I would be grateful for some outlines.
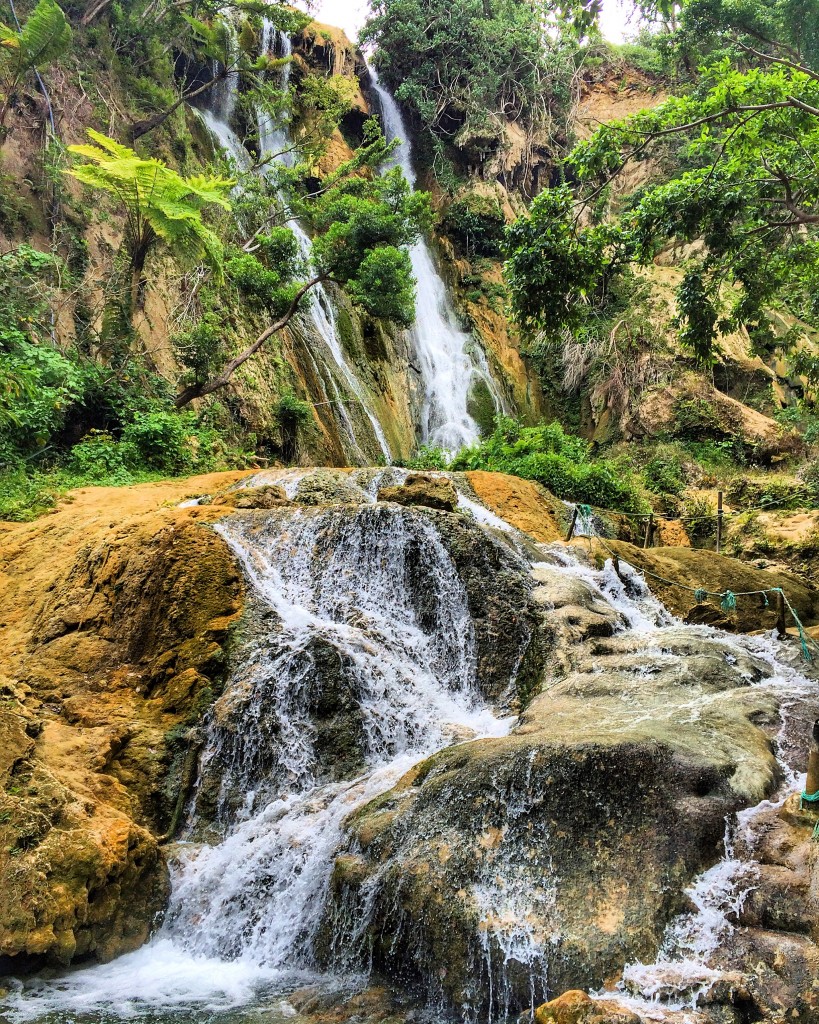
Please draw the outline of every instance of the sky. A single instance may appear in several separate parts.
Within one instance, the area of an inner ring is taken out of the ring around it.
[[[367,16],[367,0],[316,0],[310,6],[310,12],[320,22],[344,28],[350,37],[354,38]],[[603,35],[612,42],[623,42],[624,33],[629,33],[628,18],[631,8],[630,0],[603,0],[603,9],[600,22]]]

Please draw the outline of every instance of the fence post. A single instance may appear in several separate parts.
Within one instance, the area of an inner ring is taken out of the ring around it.
[[[654,514],[651,513],[647,521],[643,547],[644,549],[649,547],[652,543],[654,530]]]
[[[723,492],[718,490],[717,524],[716,535],[716,553],[720,555],[722,536],[722,531],[724,511],[723,506]]]
[[[776,625],[777,633],[779,639],[783,639],[787,636],[786,629],[786,608],[784,594],[780,591],[776,593],[776,612],[777,616]]]
[[[566,537],[566,542],[570,541],[573,535],[575,529],[576,523],[578,516],[578,507],[579,506],[575,505],[573,510],[570,525]]]

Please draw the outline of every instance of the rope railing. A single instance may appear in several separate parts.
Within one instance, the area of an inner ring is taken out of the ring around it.
[[[759,596],[763,598],[765,607],[769,607],[768,594],[775,594],[792,617],[797,630],[802,655],[805,661],[814,662],[814,656],[811,652],[811,647],[819,654],[819,644],[806,631],[795,609],[789,600],[782,587],[773,587],[749,591],[733,591],[729,589],[721,591],[713,591],[701,586],[692,587],[664,577],[643,567],[630,566],[638,576],[649,576],[669,586],[692,593],[697,604],[704,603],[708,597],[719,598],[722,610],[728,612],[736,610],[736,599],[742,597]],[[600,536],[593,539],[598,541],[612,557],[616,572],[619,565],[619,557]]]

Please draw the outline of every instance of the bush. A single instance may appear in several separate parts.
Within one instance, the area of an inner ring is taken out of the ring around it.
[[[642,474],[646,487],[655,494],[680,496],[686,485],[683,463],[677,456],[659,454],[654,457],[644,466]]]
[[[682,514],[685,521],[686,530],[692,541],[699,540],[704,540],[714,535],[716,531],[716,509],[712,502],[706,497],[699,497],[695,496],[683,502]]]
[[[501,253],[506,224],[499,201],[495,198],[470,193],[454,201],[447,210],[442,223],[443,230],[452,240],[459,254],[482,257],[498,257]]]
[[[126,484],[132,482],[134,472],[139,464],[139,452],[134,444],[118,441],[109,432],[92,430],[87,436],[72,449],[67,464],[68,471],[75,474],[83,481],[98,483],[104,481],[110,484]]]
[[[632,475],[608,460],[592,460],[589,444],[582,439],[566,433],[558,422],[525,428],[517,421],[498,416],[494,431],[476,445],[460,450],[448,467],[454,470],[485,470],[508,473],[539,482],[561,499],[591,504],[600,508],[629,512],[645,512],[649,507],[639,491]]]
[[[298,431],[312,420],[312,409],[309,403],[299,398],[292,392],[288,391],[281,396],[277,404],[274,414],[280,426],[282,456],[286,462],[294,462],[298,456]]]
[[[421,445],[412,457],[404,462],[396,463],[409,469],[421,471],[427,470],[444,471],[449,468],[449,456],[442,448],[426,445]]]

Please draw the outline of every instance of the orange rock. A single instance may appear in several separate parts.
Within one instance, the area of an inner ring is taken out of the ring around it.
[[[478,497],[486,506],[513,526],[527,533],[539,542],[549,542],[563,539],[563,532],[558,524],[557,507],[560,503],[539,484],[510,475],[484,471],[473,471],[466,474],[467,479]]]
[[[612,1002],[591,999],[585,992],[578,990],[569,990],[557,998],[537,1008],[534,1015],[535,1024],[640,1024],[640,1018],[634,1014]]]

